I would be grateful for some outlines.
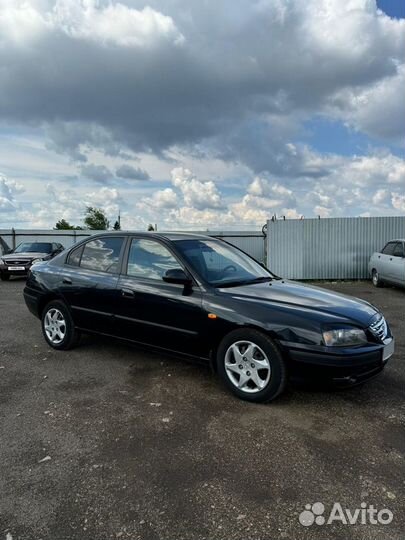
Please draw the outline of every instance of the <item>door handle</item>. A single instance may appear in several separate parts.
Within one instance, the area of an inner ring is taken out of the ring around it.
[[[70,285],[72,284],[72,280],[70,278],[64,277],[62,283],[65,284]]]
[[[126,288],[122,288],[121,291],[121,296],[126,297],[133,298],[135,295],[134,291],[130,289]]]

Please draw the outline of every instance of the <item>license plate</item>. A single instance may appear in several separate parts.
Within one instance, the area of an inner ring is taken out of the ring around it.
[[[383,360],[384,362],[388,360],[394,353],[395,347],[395,342],[393,338],[384,348],[383,351]]]
[[[8,271],[25,271],[25,267],[23,266],[9,266],[8,269]]]

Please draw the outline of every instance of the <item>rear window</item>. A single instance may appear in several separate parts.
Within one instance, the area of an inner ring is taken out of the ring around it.
[[[86,269],[111,273],[118,273],[120,254],[124,241],[124,237],[106,237],[104,238],[98,238],[85,244],[84,247],[80,262],[80,267]]]

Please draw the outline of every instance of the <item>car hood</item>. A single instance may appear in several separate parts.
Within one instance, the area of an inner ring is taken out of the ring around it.
[[[287,280],[273,280],[269,282],[220,289],[221,293],[228,294],[235,298],[240,300],[264,302],[282,304],[286,306],[291,305],[295,307],[302,307],[316,311],[320,311],[351,320],[361,324],[367,327],[372,318],[379,311],[373,305],[363,300],[327,290],[319,287],[307,285]]]
[[[30,260],[38,258],[42,258],[49,257],[50,253],[32,252],[22,252],[20,253],[12,253],[5,255],[4,254],[1,258],[6,261],[9,260]]]

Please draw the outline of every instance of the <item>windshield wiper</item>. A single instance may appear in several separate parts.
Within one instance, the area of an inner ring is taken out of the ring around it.
[[[264,282],[271,281],[274,279],[270,276],[266,277],[262,276],[264,277],[260,277],[252,279],[237,280],[224,282],[225,283],[216,283],[213,285],[217,288],[233,287],[245,285],[255,284]]]

